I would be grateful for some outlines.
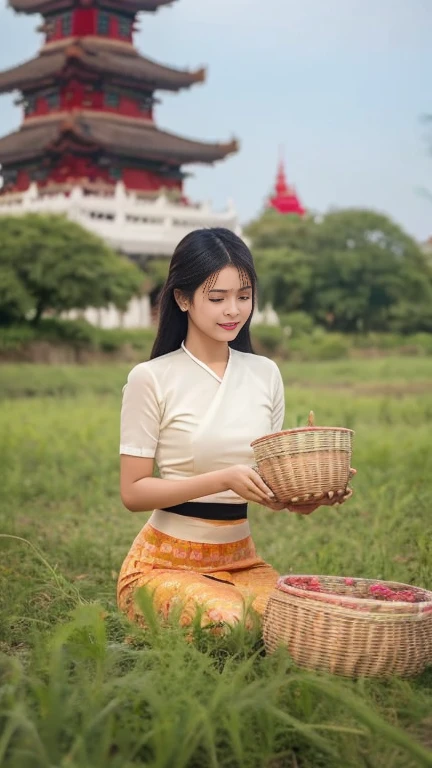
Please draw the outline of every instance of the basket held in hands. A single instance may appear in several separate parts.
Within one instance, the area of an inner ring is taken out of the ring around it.
[[[258,472],[280,502],[292,503],[293,498],[299,504],[313,497],[319,498],[331,492],[335,493],[342,489],[346,489],[349,480],[354,432],[350,429],[335,427],[314,426],[314,415],[311,410],[307,426],[283,431],[258,438],[251,443]]]

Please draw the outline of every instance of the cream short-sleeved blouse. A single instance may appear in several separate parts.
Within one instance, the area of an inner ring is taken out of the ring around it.
[[[282,430],[285,406],[283,382],[278,366],[268,358],[231,349],[227,366],[222,379],[205,364],[193,356],[183,345],[180,349],[136,366],[130,372],[122,395],[120,453],[140,457],[155,458],[162,479],[177,480],[239,464],[254,465],[254,455],[250,444],[255,438]],[[200,502],[245,503],[243,499],[230,490],[222,493],[193,499]]]

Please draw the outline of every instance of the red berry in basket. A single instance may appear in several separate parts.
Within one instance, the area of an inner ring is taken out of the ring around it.
[[[376,599],[394,602],[408,602],[413,603],[417,602],[422,598],[419,598],[415,590],[411,589],[395,590],[381,584],[374,584],[369,588],[369,592],[372,597]]]
[[[399,589],[393,589],[385,584],[381,583],[371,584],[368,591],[371,598],[381,601],[394,602],[416,603],[426,599],[424,594],[419,590],[414,588]],[[330,590],[325,588],[320,582],[319,578],[315,576],[288,576],[285,580],[286,584],[295,588],[311,592],[320,592],[324,593],[330,591],[334,593],[344,595],[343,591]],[[354,586],[356,582],[354,578],[345,576],[344,581],[345,586]]]
[[[309,591],[314,591],[318,592],[321,591],[321,585],[317,577],[305,576],[290,576],[287,581],[290,586],[291,586]]]

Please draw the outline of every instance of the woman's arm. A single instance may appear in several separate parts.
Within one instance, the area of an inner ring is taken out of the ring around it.
[[[127,509],[134,512],[144,512],[176,505],[205,496],[232,490],[247,501],[253,501],[259,503],[266,501],[273,495],[255,470],[245,465],[236,465],[225,470],[217,470],[181,480],[166,480],[153,477],[154,461],[150,458],[135,457],[128,455],[121,455],[120,474],[120,490],[122,502]]]

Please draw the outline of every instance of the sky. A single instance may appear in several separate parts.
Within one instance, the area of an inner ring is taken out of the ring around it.
[[[272,189],[281,150],[285,160],[288,180],[294,184],[303,204],[312,211],[323,212],[336,207],[369,207],[389,215],[419,241],[432,235],[432,160],[427,151],[427,130],[421,116],[432,112],[432,0],[179,0],[153,14],[142,14],[136,44],[141,53],[173,67],[193,69],[207,66],[207,82],[175,95],[158,92],[157,125],[186,137],[207,141],[228,141],[234,136],[240,141],[240,152],[213,166],[194,165],[186,169],[193,175],[186,182],[186,194],[195,201],[210,201],[218,211],[232,198],[243,224],[260,214]],[[0,0],[0,69],[6,69],[35,55],[41,40],[35,31],[39,18],[15,14]],[[19,127],[20,111],[11,95],[0,96],[0,136]],[[431,198],[422,192],[431,189]]]

